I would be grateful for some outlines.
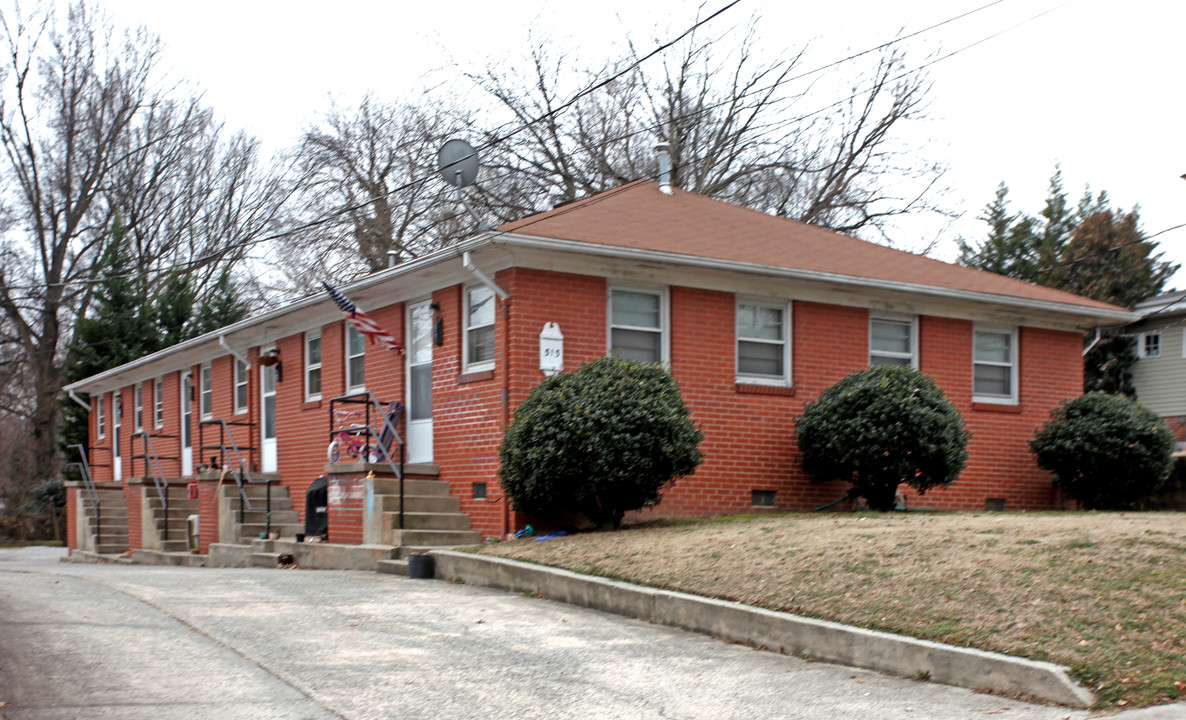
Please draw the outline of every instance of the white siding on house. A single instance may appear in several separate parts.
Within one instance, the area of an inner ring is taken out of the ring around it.
[[[1137,359],[1132,368],[1133,382],[1139,400],[1146,407],[1161,416],[1186,416],[1186,349],[1182,326],[1170,325],[1162,326],[1151,325],[1141,328],[1141,332],[1154,332],[1161,331],[1160,357]]]

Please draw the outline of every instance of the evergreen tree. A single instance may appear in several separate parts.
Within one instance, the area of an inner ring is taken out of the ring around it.
[[[176,344],[193,336],[192,319],[196,294],[193,288],[190,274],[180,271],[171,271],[164,280],[157,298],[155,310],[155,319],[159,335],[158,344],[162,349]]]
[[[134,359],[158,349],[158,336],[155,325],[155,315],[143,277],[133,261],[128,234],[121,218],[117,213],[109,229],[107,246],[100,260],[101,266],[93,293],[91,312],[77,320],[63,373],[66,383],[85,378]],[[62,446],[87,442],[87,412],[66,398],[62,404],[63,424],[60,440]]]
[[[981,244],[959,240],[960,264],[1052,287],[1131,309],[1141,300],[1161,292],[1167,281],[1179,267],[1163,260],[1154,242],[1146,240],[1139,226],[1138,209],[1127,212],[1112,211],[1106,191],[1094,196],[1087,190],[1073,211],[1062,187],[1061,171],[1055,168],[1044,209],[1035,217],[1007,212],[1007,187],[1002,183],[982,218],[990,227],[988,236]],[[1102,390],[1133,395],[1130,369],[1134,361],[1134,344],[1127,338],[1114,334],[1095,343],[1085,359],[1084,391]],[[1094,331],[1085,338],[1085,344],[1095,341]]]
[[[208,290],[194,317],[194,336],[216,330],[239,321],[247,317],[250,307],[242,295],[242,287],[233,280],[230,266],[224,266],[216,281]]]

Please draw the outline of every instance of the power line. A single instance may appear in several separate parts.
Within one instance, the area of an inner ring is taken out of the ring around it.
[[[581,99],[603,88],[638,68],[644,62],[665,51],[704,25],[737,5],[741,0],[734,0],[707,17],[698,21],[675,38],[660,45],[607,78],[592,83],[555,108],[521,124],[516,128],[484,143],[482,149],[495,147],[531,127],[568,109]],[[327,224],[343,216],[432,180],[434,175],[426,175],[409,181],[375,198],[331,212],[322,217],[282,231],[240,242],[217,251],[172,266],[171,270],[199,267],[235,251],[298,234]],[[768,92],[780,86],[812,75],[891,46],[987,9],[1005,0],[994,0],[986,4],[895,39],[872,47],[766,86],[753,89],[734,98],[704,107],[680,116],[680,120],[688,119],[758,93]],[[1075,0],[1068,1],[952,52],[885,80],[892,82],[909,76],[1061,8]],[[26,286],[11,285],[8,289],[29,291],[61,286],[98,284],[102,279],[80,279]],[[805,120],[851,101],[868,90],[863,89],[816,110],[782,122],[786,124]],[[659,125],[651,125],[602,141],[600,147],[647,132],[659,130]],[[133,277],[134,273],[109,277]],[[36,295],[22,299],[39,299]]]

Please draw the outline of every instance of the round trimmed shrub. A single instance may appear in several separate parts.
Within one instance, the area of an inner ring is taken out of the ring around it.
[[[545,516],[560,513],[582,514],[599,527],[610,525],[617,529],[627,511],[659,503],[661,491],[677,478],[692,474],[703,458],[698,446],[703,436],[691,420],[678,386],[669,373],[659,365],[618,358],[603,357],[572,371],[554,375],[534,387],[517,410],[512,425],[507,429],[500,450],[500,479],[516,511]]]
[[[807,404],[796,422],[796,435],[804,471],[817,483],[843,479],[853,484],[852,494],[865,498],[871,510],[893,510],[896,488],[904,481],[922,494],[932,487],[949,485],[957,479],[968,458],[967,443],[970,436],[960,415],[935,382],[910,366],[875,366],[853,373],[824,391],[815,402]]]
[[[1068,401],[1051,413],[1051,418],[1031,439],[1030,446],[1040,466],[1055,474],[1054,483],[1086,509],[1133,509],[1142,507],[1151,495],[1164,486],[1172,468],[1175,437],[1168,425],[1152,412],[1125,396],[1096,391]]]

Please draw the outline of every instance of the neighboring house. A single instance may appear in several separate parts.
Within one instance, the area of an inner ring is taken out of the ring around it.
[[[406,347],[405,356],[364,342],[326,295],[311,287],[311,296],[73,384],[67,390],[90,395],[91,442],[97,482],[126,499],[129,547],[154,545],[153,495],[162,483],[142,457],[145,438],[151,441],[169,483],[189,482],[210,453],[210,433],[222,419],[250,462],[288,492],[302,512],[304,492],[321,473],[329,475],[329,537],[333,542],[400,541],[394,530],[376,530],[380,483],[361,479],[366,467],[326,464],[331,400],[369,390],[381,401],[404,401],[407,478],[436,479],[477,530],[489,536],[522,527],[498,488],[498,449],[503,430],[545,366],[558,360],[568,370],[608,352],[669,365],[704,436],[705,461],[696,474],[675,483],[653,515],[699,516],[767,509],[812,509],[845,494],[846,483],[811,484],[798,465],[793,426],[804,405],[842,377],[874,362],[912,365],[937,380],[973,432],[967,469],[952,487],[927,493],[923,504],[940,508],[1051,509],[1058,503],[1049,475],[1036,466],[1026,443],[1056,405],[1082,392],[1082,331],[1133,320],[1129,312],[1104,303],[907,253],[641,180],[613,190],[502,226],[437,252],[339,288]],[[199,475],[202,546],[232,536],[225,503],[213,500],[218,477]],[[80,488],[71,488],[70,521],[83,528]],[[128,429],[144,427],[134,450]],[[261,365],[261,356],[275,356],[279,364]],[[70,543],[86,543],[81,528]]]
[[[1171,291],[1150,298],[1138,304],[1133,311],[1141,318],[1125,330],[1134,336],[1137,359],[1132,368],[1133,382],[1137,397],[1143,406],[1163,417],[1174,429],[1180,443],[1186,440],[1186,323],[1186,291]]]

